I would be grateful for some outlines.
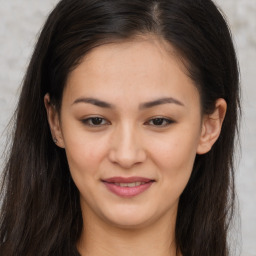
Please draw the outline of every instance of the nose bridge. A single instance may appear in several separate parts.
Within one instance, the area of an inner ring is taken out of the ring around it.
[[[110,157],[111,161],[117,163],[123,167],[128,168],[134,165],[135,164],[142,162],[145,160],[145,153],[141,141],[138,127],[128,122],[124,123],[123,123],[116,127],[115,132],[114,130],[112,140],[111,144],[112,144],[110,152]]]

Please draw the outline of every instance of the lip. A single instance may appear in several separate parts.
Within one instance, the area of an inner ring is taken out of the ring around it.
[[[112,183],[125,183],[142,182],[149,182],[153,180],[148,178],[142,177],[133,176],[131,177],[113,177],[106,179],[102,180],[105,182]]]
[[[151,179],[142,177],[114,177],[102,180],[103,183],[109,191],[120,197],[130,198],[138,195],[149,189],[151,186],[155,181]],[[145,182],[145,184],[137,185],[139,186],[129,187],[122,187],[114,183],[133,183],[135,182]]]

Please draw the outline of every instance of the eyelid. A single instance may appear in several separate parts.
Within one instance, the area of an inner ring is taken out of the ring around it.
[[[100,116],[91,116],[89,117],[84,118],[80,121],[85,125],[91,127],[99,128],[100,127],[112,124],[105,118]],[[101,119],[107,123],[97,125],[89,124],[88,125],[88,121],[92,120],[93,119],[97,119],[95,118]]]
[[[85,125],[91,127],[98,128],[112,124],[107,119],[101,116],[91,116],[89,117],[84,118],[80,121]],[[154,116],[156,117],[152,117],[145,122],[144,124],[155,127],[159,128],[163,128],[168,126],[176,122],[173,119],[162,116]],[[96,125],[88,123],[90,121],[93,119],[98,119],[103,119],[101,120],[105,122],[102,124],[96,124]],[[161,125],[148,124],[151,122],[157,119],[161,120],[166,123],[164,125],[160,124]]]
[[[157,119],[161,119],[165,121],[166,122],[168,123],[164,125],[154,125],[154,124],[150,126],[152,126],[161,128],[166,127],[176,122],[173,120],[173,119],[161,116],[155,116],[157,117],[153,117],[149,119],[149,120],[145,122],[145,124],[149,124],[150,125],[149,122]]]

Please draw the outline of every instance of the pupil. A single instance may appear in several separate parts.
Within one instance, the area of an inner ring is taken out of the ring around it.
[[[154,125],[162,125],[163,121],[163,119],[159,118],[157,118],[153,120]]]
[[[92,122],[94,125],[98,125],[102,123],[102,118],[94,118],[93,117]]]

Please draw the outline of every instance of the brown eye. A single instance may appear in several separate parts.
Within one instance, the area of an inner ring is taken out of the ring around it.
[[[103,118],[99,117],[90,117],[92,118],[88,118],[81,121],[86,125],[91,126],[101,126],[109,124],[110,123]]]
[[[156,118],[149,120],[147,123],[147,124],[155,126],[159,126],[162,127],[167,126],[172,123],[174,123],[174,121],[166,118]]]

